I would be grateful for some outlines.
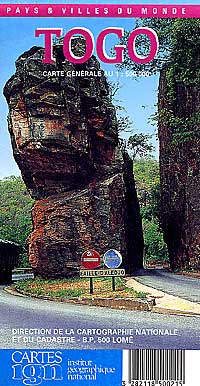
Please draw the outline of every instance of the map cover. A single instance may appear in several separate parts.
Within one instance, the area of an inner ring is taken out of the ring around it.
[[[0,59],[1,117],[0,140],[0,386],[42,385],[143,386],[193,386],[198,384],[200,351],[200,246],[199,107],[200,51],[199,28],[200,6],[197,1],[102,1],[14,1],[0,3],[1,48]]]

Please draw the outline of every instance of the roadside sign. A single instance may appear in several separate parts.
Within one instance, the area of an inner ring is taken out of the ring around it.
[[[116,288],[115,285],[115,277],[120,277],[125,276],[125,269],[96,269],[98,270],[90,269],[81,269],[80,272],[80,278],[89,278],[90,282],[90,294],[93,294],[94,292],[93,283],[93,279],[96,278],[111,277],[112,281],[112,289],[114,292]]]
[[[101,258],[99,253],[94,250],[90,249],[92,250],[88,250],[83,253],[81,258],[82,266],[85,268],[89,269],[93,269],[99,267],[101,262]]]
[[[121,265],[122,261],[122,256],[117,250],[111,249],[104,254],[103,258],[105,266],[112,269],[114,268],[118,268]]]
[[[125,276],[125,269],[105,269],[91,270],[81,269],[80,272],[80,277],[82,278],[86,278],[86,277],[90,278],[91,277],[95,278],[104,277],[115,277]]]

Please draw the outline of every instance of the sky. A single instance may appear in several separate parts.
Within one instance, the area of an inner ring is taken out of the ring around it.
[[[130,18],[120,18],[116,19],[102,18],[87,18],[87,24],[84,18],[77,19],[73,18],[6,18],[0,17],[0,29],[1,33],[0,38],[1,45],[0,54],[0,88],[1,92],[0,99],[0,179],[12,175],[20,175],[20,172],[13,158],[9,135],[7,127],[7,116],[8,110],[6,101],[3,95],[3,88],[6,82],[15,73],[15,61],[23,52],[28,50],[34,45],[43,46],[43,37],[35,38],[34,33],[36,28],[47,27],[56,27],[62,28],[66,31],[71,28],[76,26],[84,26],[89,28],[96,37],[101,29],[112,26],[121,27],[131,31],[134,27],[134,19]],[[155,107],[157,100],[158,80],[158,76],[147,77],[133,80],[124,76],[119,79],[122,86],[117,96],[125,108],[127,113],[131,118],[134,124],[135,132],[154,133],[156,129],[148,123],[149,116],[155,112]],[[167,4],[188,4],[190,1],[144,1],[137,1],[133,4]],[[94,1],[80,0],[78,1],[69,1],[69,3],[98,3],[112,3],[112,1]],[[55,1],[27,1],[25,3],[56,3]],[[113,71],[117,71],[111,66],[101,64],[103,69]],[[153,141],[156,148],[155,156],[158,157],[158,144],[155,139]],[[109,81],[116,81],[115,76],[110,76]],[[68,2],[60,0],[57,3],[66,3]],[[10,0],[10,3],[16,3],[17,1]],[[115,1],[115,3],[125,3],[121,1]],[[192,4],[199,3],[193,0]],[[129,0],[126,3],[134,3]],[[18,3],[23,3],[23,1],[18,1]],[[112,45],[111,40],[108,44]]]

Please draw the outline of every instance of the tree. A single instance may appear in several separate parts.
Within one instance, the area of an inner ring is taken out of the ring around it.
[[[114,83],[108,82],[110,93],[111,103],[114,104],[116,110],[117,124],[119,135],[125,133],[132,133],[127,139],[122,139],[122,146],[123,150],[128,150],[128,151],[133,160],[137,157],[142,157],[149,156],[155,149],[151,142],[152,135],[148,134],[138,133],[134,133],[134,124],[130,117],[126,114],[126,110],[123,105],[123,102],[116,97],[117,94],[122,87],[119,82]]]
[[[134,175],[139,202],[143,225],[144,239],[145,248],[144,249],[144,258],[146,263],[152,262],[164,262],[168,260],[168,254],[167,247],[163,239],[163,235],[162,231],[160,227],[159,219],[160,213],[160,188],[159,165],[158,161],[154,159],[146,157],[146,158],[135,159],[134,164]]]
[[[126,133],[126,132],[130,133],[133,131],[133,127],[134,125],[132,120],[129,115],[128,117],[125,107],[123,105],[123,101],[117,98],[117,95],[119,91],[123,86],[118,82],[112,82],[108,81],[109,92],[111,105],[115,107],[117,122],[118,133]]]
[[[167,108],[160,108],[154,118],[156,122],[166,126],[172,132],[172,143],[179,144],[188,141],[199,141],[199,125],[200,117],[199,112],[193,114],[189,117],[176,115],[176,103],[181,104],[181,100],[177,101],[177,87],[187,90],[191,87],[198,90],[200,79],[199,54],[200,50],[200,42],[199,38],[200,28],[200,23],[199,19],[162,19],[152,18],[150,19],[140,19],[136,21],[136,27],[143,26],[153,28],[157,33],[159,41],[159,50],[155,59],[149,63],[143,65],[132,62],[125,51],[124,62],[118,66],[118,69],[128,69],[134,71],[148,71],[150,75],[158,72],[163,71],[166,81],[165,104]],[[167,254],[166,245],[164,244],[159,225],[160,191],[158,183],[151,187],[148,185],[149,177],[141,171],[141,163],[137,171],[137,163],[135,163],[135,178],[137,179],[139,196],[143,221],[145,245],[145,259],[160,257],[164,258]],[[144,35],[139,35],[136,41],[137,54],[148,55],[149,47],[149,39]],[[120,43],[126,44],[129,34],[128,30]],[[149,161],[144,166],[149,173]],[[141,180],[142,176],[146,178],[141,185]]]
[[[0,180],[0,238],[18,243],[22,248],[23,251],[20,257],[20,264],[27,266],[28,262],[26,251],[26,240],[31,230],[32,223],[31,218],[31,209],[34,202],[31,198],[21,178],[13,176]]]
[[[136,134],[131,135],[128,140],[127,143],[127,147],[133,159],[135,159],[137,156],[142,157],[149,156],[155,148],[154,147],[151,143],[150,141],[153,135],[140,133],[139,134],[135,133]]]
[[[148,27],[154,29],[158,35],[159,45],[159,50],[155,59],[149,63],[145,64],[146,65],[136,63],[131,60],[126,50],[124,56],[124,60],[122,64],[118,65],[118,68],[124,68],[136,71],[141,71],[145,69],[147,71],[151,74],[154,74],[158,72],[175,58],[176,60],[180,58],[182,62],[182,67],[187,68],[191,60],[191,51],[194,46],[198,52],[199,46],[199,28],[200,24],[199,19],[180,19],[176,18],[170,19],[150,18],[136,19],[136,27]],[[149,49],[149,40],[146,35],[139,35],[136,40],[136,45],[137,53],[141,55],[148,55]],[[126,31],[124,36],[121,40],[121,44],[126,44],[130,32]]]
[[[142,212],[145,216],[144,212],[151,208],[151,212],[153,212],[151,218],[153,214],[157,215],[157,206],[159,206],[159,189],[160,185],[159,168],[159,164],[156,159],[148,158],[142,158],[134,161],[134,175],[137,191],[139,201]],[[153,204],[154,208],[152,208]]]
[[[143,219],[144,241],[145,249],[145,253],[144,257],[147,264],[155,263],[166,263],[168,260],[168,253],[167,246],[164,241],[163,238],[163,234],[159,226],[158,220],[157,222],[155,218],[153,218],[150,220]]]

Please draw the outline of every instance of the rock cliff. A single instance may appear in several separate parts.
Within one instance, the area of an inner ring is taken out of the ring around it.
[[[170,101],[169,94],[169,68],[163,70],[160,77],[159,92],[159,114],[160,118],[159,127],[160,153],[161,191],[161,219],[165,240],[168,246],[171,264],[173,269],[191,268],[196,269],[200,269],[200,159],[200,128],[199,124],[200,102],[200,91],[197,82],[194,81],[196,73],[191,71],[191,79],[189,79],[187,85],[177,79],[173,84],[173,97]],[[200,68],[200,62],[198,57],[194,55],[196,62],[196,68]]]
[[[73,275],[80,266],[81,254],[88,248],[94,248],[102,254],[108,249],[114,248],[120,251],[124,257],[123,266],[130,272],[142,266],[143,242],[141,221],[132,172],[132,164],[126,155],[122,155],[119,147],[118,132],[115,110],[111,102],[107,81],[97,59],[93,56],[88,62],[81,65],[73,65],[64,59],[61,46],[58,44],[54,46],[55,65],[42,65],[43,47],[34,47],[20,56],[16,62],[16,72],[6,84],[3,91],[9,106],[8,121],[14,156],[29,192],[36,200],[32,213],[33,221],[33,230],[28,240],[30,261],[35,273],[47,277],[59,277]],[[74,45],[77,50],[82,48],[82,41],[78,38]],[[72,77],[73,71],[80,71]],[[102,76],[97,76],[100,70]]]

